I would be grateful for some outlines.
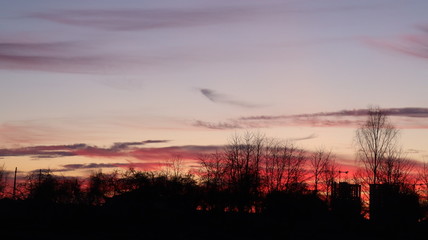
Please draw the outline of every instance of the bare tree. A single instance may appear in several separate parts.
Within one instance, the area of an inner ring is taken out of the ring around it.
[[[408,159],[402,156],[402,150],[391,149],[387,154],[380,167],[380,171],[379,178],[380,182],[390,184],[403,184],[409,182],[409,178],[412,171],[414,167],[414,163]]]
[[[202,155],[199,157],[200,163],[202,167],[201,176],[202,182],[207,185],[208,188],[213,188],[216,190],[220,190],[224,188],[225,184],[225,180],[224,178],[226,163],[224,159],[224,153],[216,152],[211,154]]]
[[[323,181],[322,182],[324,186],[324,190],[326,195],[326,199],[329,199],[331,195],[332,191],[333,184],[338,178],[340,173],[339,172],[339,168],[336,163],[334,158],[330,153],[330,155],[326,162],[325,166],[325,170],[323,171],[321,176]]]
[[[290,146],[287,146],[287,144],[282,144],[278,141],[273,139],[266,145],[264,157],[264,174],[263,176],[265,188],[264,189],[268,192],[280,191],[283,190],[285,175],[285,171],[287,166],[285,161],[286,157],[290,151]]]
[[[426,162],[425,161],[420,169],[419,169],[417,177],[419,182],[422,187],[422,190],[424,194],[425,200],[426,201],[428,201],[428,163]]]
[[[237,200],[236,204],[239,211],[250,211],[254,204],[255,199],[257,198],[260,192],[261,182],[261,177],[260,173],[263,147],[266,138],[260,134],[248,132],[242,135],[236,135],[231,138],[225,149],[225,176],[227,180],[229,189],[232,193],[236,194]]]
[[[107,198],[112,197],[119,194],[120,190],[118,178],[118,171],[114,171],[108,174],[104,173],[100,170],[93,172],[90,176],[88,180],[88,184],[87,195],[89,203],[93,205],[100,205],[104,204]]]
[[[304,166],[306,158],[303,150],[298,148],[289,142],[283,143],[273,140],[272,140],[265,146],[264,165],[264,181],[267,192],[282,191],[289,191],[289,192],[302,190],[305,178],[305,171]]]
[[[174,154],[176,155],[172,155],[172,157],[165,162],[165,166],[161,172],[162,175],[163,173],[166,177],[170,178],[177,179],[185,175],[184,171],[185,169],[184,162],[182,156],[178,154]]]
[[[6,191],[5,193],[7,186],[8,172],[5,170],[4,165],[0,166],[0,198],[2,198],[6,195]]]
[[[390,122],[386,114],[378,107],[371,107],[368,112],[368,118],[357,130],[355,139],[358,150],[357,152],[359,161],[362,163],[369,177],[371,183],[375,184],[379,183],[379,176],[383,162],[387,157],[389,153],[393,152],[396,148],[396,144],[399,132]]]
[[[328,165],[331,161],[332,154],[330,150],[328,153],[325,149],[321,148],[319,148],[311,154],[309,158],[310,170],[312,174],[314,183],[314,191],[318,193],[318,186],[322,178],[322,176],[328,169],[327,170]]]

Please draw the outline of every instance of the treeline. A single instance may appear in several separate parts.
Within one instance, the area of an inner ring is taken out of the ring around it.
[[[100,229],[98,235],[110,228],[115,229],[119,226],[134,233],[129,227],[141,226],[155,238],[172,237],[177,232],[185,232],[183,239],[191,236],[199,239],[199,234],[213,233],[205,239],[222,237],[256,239],[279,236],[290,239],[290,234],[297,238],[301,236],[314,237],[318,236],[329,237],[331,233],[342,234],[352,234],[356,238],[366,237],[366,234],[386,234],[373,228],[363,217],[364,211],[355,213],[351,208],[360,209],[362,202],[353,201],[350,205],[347,199],[338,198],[333,201],[334,188],[337,184],[340,172],[333,153],[321,148],[312,152],[305,151],[292,143],[267,138],[260,134],[248,133],[231,137],[222,151],[199,156],[200,168],[190,170],[179,156],[173,156],[160,171],[117,170],[107,173],[96,171],[85,179],[58,176],[48,169],[30,172],[23,181],[17,184],[13,192],[9,183],[8,193],[3,195],[0,201],[0,214],[4,217],[2,221],[9,227],[25,226],[38,231],[39,227],[35,222],[42,222],[42,226],[51,226],[41,232],[50,231],[50,228],[69,229],[64,226],[73,226],[83,231],[92,231],[94,226]],[[400,165],[393,161],[394,170],[390,175],[384,166],[376,171],[377,183],[399,186],[403,194],[417,194],[415,187],[411,182],[415,178],[401,160]],[[371,183],[368,170],[362,169],[349,179],[349,183],[367,186]],[[424,232],[424,225],[414,223],[413,233]],[[0,189],[5,193],[6,183],[4,175]],[[388,209],[392,211],[401,205],[397,203]],[[423,208],[420,208],[420,220],[424,220]],[[337,212],[331,202],[339,203]],[[163,232],[163,227],[174,230],[172,232]],[[194,228],[188,229],[189,223]]]
[[[291,195],[312,196],[317,198],[329,206],[331,199],[333,184],[339,181],[340,174],[345,172],[340,169],[332,152],[321,148],[315,151],[309,152],[297,147],[293,143],[267,138],[260,134],[248,132],[242,135],[236,135],[230,138],[228,143],[222,151],[199,156],[200,167],[189,169],[179,155],[174,156],[166,162],[164,167],[158,171],[138,171],[134,169],[123,171],[115,170],[110,173],[104,173],[100,170],[94,172],[86,179],[56,176],[50,169],[42,169],[31,172],[24,179],[14,187],[7,183],[5,168],[0,171],[0,188],[1,198],[24,199],[50,202],[64,204],[85,204],[93,206],[99,206],[104,204],[110,199],[135,192],[164,188],[164,190],[183,195],[199,194],[195,198],[193,208],[206,211],[255,213],[264,211],[267,198],[280,195]],[[403,158],[386,158],[384,164],[380,164],[376,172],[377,183],[399,185],[403,191],[416,193],[418,185],[420,197],[425,197],[428,168],[423,168],[417,176],[412,170],[413,166],[410,161]],[[364,192],[368,192],[368,185],[372,183],[369,169],[362,168],[346,179],[350,183],[362,185]],[[363,196],[363,201],[369,198]]]
[[[245,212],[259,212],[261,208],[261,199],[270,194],[281,192],[285,193],[314,194],[325,199],[331,194],[331,184],[336,181],[339,173],[338,168],[331,153],[321,149],[313,153],[309,153],[288,142],[270,139],[258,134],[247,133],[232,137],[223,151],[199,156],[200,168],[188,170],[180,156],[175,156],[166,162],[164,167],[158,171],[139,171],[132,169],[125,171],[116,170],[110,173],[105,173],[98,171],[91,174],[87,179],[83,179],[57,176],[48,169],[42,169],[31,172],[16,187],[13,191],[10,183],[6,191],[6,178],[3,179],[0,190],[4,197],[19,199],[28,199],[67,204],[75,204],[102,205],[110,198],[153,186],[169,184],[188,188],[192,188],[192,192],[199,192],[207,196],[199,201],[197,208],[203,210]]]

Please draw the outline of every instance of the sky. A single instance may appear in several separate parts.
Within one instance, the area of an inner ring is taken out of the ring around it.
[[[97,169],[109,170],[119,168],[153,169],[174,156],[180,155],[190,167],[197,166],[197,155],[221,148],[233,134],[249,131],[261,132],[269,137],[291,141],[309,151],[322,147],[332,150],[343,164],[355,165],[355,130],[365,119],[368,106],[379,106],[387,111],[393,124],[400,129],[400,140],[407,157],[419,162],[428,160],[428,14],[428,2],[423,0],[319,0],[265,0],[177,0],[147,1],[125,0],[62,1],[48,0],[28,1],[20,0],[10,1],[0,0],[2,7],[0,11],[0,162],[8,171],[17,167],[21,173],[47,167],[66,176],[84,176]]]

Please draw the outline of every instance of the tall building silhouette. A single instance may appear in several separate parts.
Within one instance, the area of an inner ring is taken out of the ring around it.
[[[346,182],[340,182],[338,183],[334,182],[332,186],[331,207],[333,212],[344,216],[351,217],[356,217],[360,216],[361,212],[361,185],[357,184],[350,184]]]

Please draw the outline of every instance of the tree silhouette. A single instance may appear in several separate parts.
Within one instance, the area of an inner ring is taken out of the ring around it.
[[[283,143],[273,140],[266,145],[266,149],[264,157],[264,181],[266,192],[283,191],[287,191],[292,192],[297,190],[304,185],[305,175],[305,171],[304,167],[306,160],[303,150],[298,148],[289,142]]]
[[[396,151],[397,147],[396,143],[399,132],[390,122],[386,114],[378,107],[371,107],[368,112],[368,119],[357,129],[355,138],[358,149],[357,153],[359,161],[363,164],[370,179],[371,183],[375,184],[379,183],[380,172],[383,164],[388,155]]]
[[[39,201],[44,201],[55,202],[57,197],[57,193],[58,181],[57,177],[53,175],[50,169],[41,169],[31,173],[27,176],[27,180],[26,185],[28,193],[28,198],[33,199]]]
[[[333,185],[339,177],[340,173],[339,172],[339,168],[336,163],[333,157],[331,155],[325,165],[325,170],[323,171],[321,176],[323,181],[321,182],[324,186],[326,198],[329,202],[332,191],[332,189]]]
[[[329,168],[330,162],[331,164],[332,155],[331,151],[328,152],[321,148],[319,148],[311,154],[309,158],[310,170],[313,176],[314,186],[314,190],[317,194],[318,191],[318,187],[322,179],[323,173],[324,175],[326,171],[329,171],[328,166]]]
[[[27,176],[27,180],[24,184],[27,192],[28,192],[27,199],[35,200],[39,202],[45,202],[63,204],[79,204],[83,203],[84,197],[82,190],[82,183],[76,178],[68,178],[55,176],[49,169],[41,169],[37,171],[34,171]]]
[[[236,135],[231,138],[225,149],[225,175],[229,190],[231,194],[232,205],[230,210],[237,210],[241,212],[245,212],[252,211],[256,200],[259,196],[261,184],[261,177],[260,173],[262,158],[263,142],[264,144],[265,139],[262,135],[248,132],[241,136]]]
[[[7,182],[8,174],[4,167],[4,165],[3,164],[0,168],[0,199],[5,197],[6,195]]]
[[[88,180],[87,200],[88,200],[90,204],[95,205],[100,205],[104,204],[107,198],[112,197],[120,193],[119,183],[118,178],[118,172],[114,171],[109,174],[104,173],[100,170],[91,174]]]
[[[405,184],[409,182],[410,175],[414,167],[414,163],[402,156],[402,150],[391,149],[387,154],[382,162],[380,166],[380,171],[379,178],[380,182],[388,184]]]

